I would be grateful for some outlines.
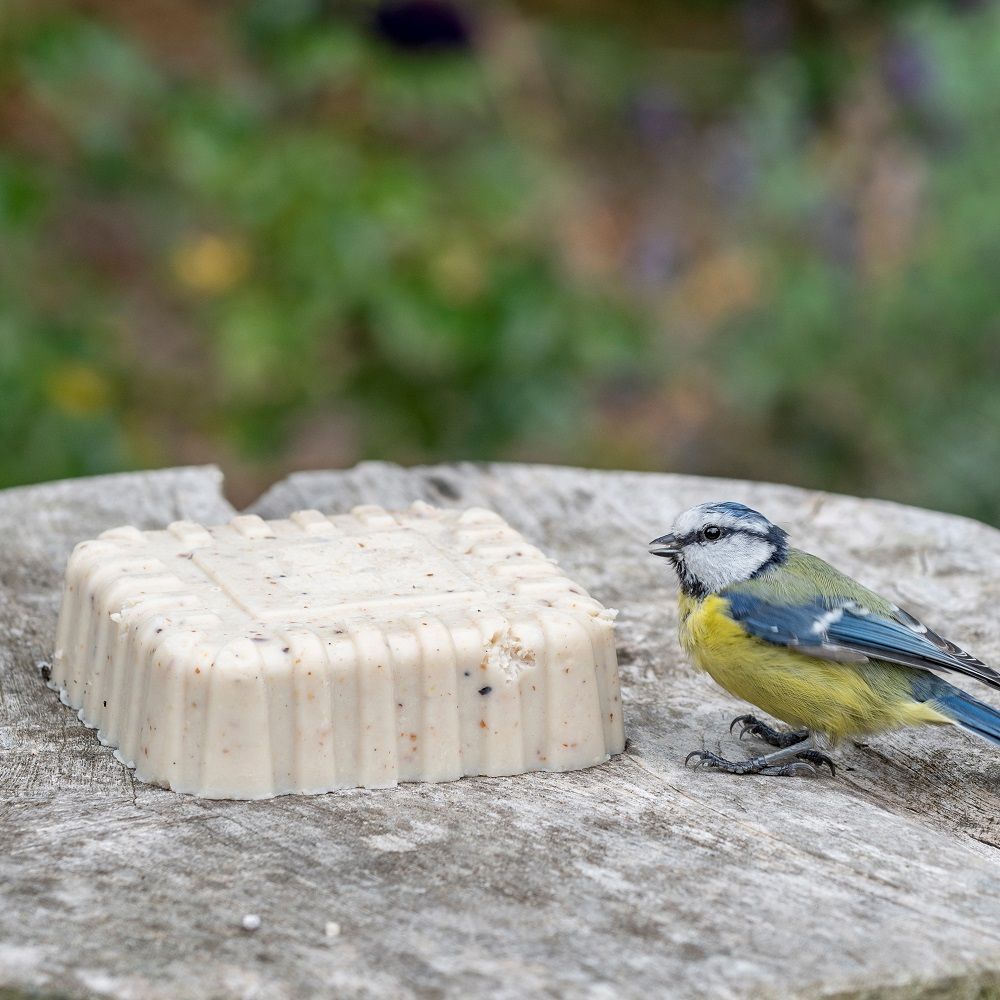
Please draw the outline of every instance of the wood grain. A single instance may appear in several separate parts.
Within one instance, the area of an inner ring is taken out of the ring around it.
[[[484,779],[242,803],[192,799],[138,783],[42,683],[38,663],[50,659],[63,563],[73,543],[122,522],[155,528],[181,516],[215,522],[232,516],[215,469],[181,469],[48,484],[0,494],[0,997],[228,998],[647,997],[986,997],[1000,994],[1000,755],[956,732],[907,732],[840,749],[838,779],[739,778],[683,769],[684,753],[701,745],[747,754],[726,735],[728,720],[745,709],[685,663],[676,641],[675,584],[666,565],[646,555],[646,541],[665,531],[677,510],[707,499],[736,499],[757,507],[793,532],[793,540],[851,572],[988,661],[1000,663],[1000,532],[968,520],[894,505],[772,486],[683,477],[507,465],[459,465],[410,469],[370,462],[349,471],[301,473],[272,488],[251,510],[271,518],[308,506],[339,513],[362,501],[398,507],[419,498],[443,506],[484,505],[498,511],[606,604],[620,609],[618,640],[630,750],[606,765],[583,772]],[[259,931],[243,931],[240,920],[250,912],[262,917]]]

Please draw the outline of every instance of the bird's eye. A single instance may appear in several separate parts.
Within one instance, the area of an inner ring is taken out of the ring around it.
[[[707,540],[716,540],[721,537],[722,531],[718,526],[710,525],[705,527],[703,532],[704,536]]]

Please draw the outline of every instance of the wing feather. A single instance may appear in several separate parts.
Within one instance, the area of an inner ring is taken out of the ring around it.
[[[839,662],[885,661],[934,672],[951,671],[972,677],[1000,689],[1000,674],[953,643],[930,631],[911,615],[892,605],[891,618],[870,610],[851,599],[828,601],[817,599],[790,605],[774,605],[758,595],[734,591],[721,594],[729,601],[731,616],[756,638],[810,655]]]

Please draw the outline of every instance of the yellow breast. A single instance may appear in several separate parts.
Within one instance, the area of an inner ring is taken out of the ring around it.
[[[728,614],[729,602],[715,594],[700,600],[681,595],[679,640],[694,662],[726,690],[788,724],[824,733],[834,742],[843,737],[881,731],[921,723],[950,721],[930,706],[913,701],[906,674],[893,664],[844,664],[809,656],[750,637]]]

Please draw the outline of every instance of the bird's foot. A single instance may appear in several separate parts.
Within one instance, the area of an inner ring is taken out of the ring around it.
[[[792,747],[772,753],[740,761],[729,761],[716,754],[706,750],[693,751],[685,758],[685,766],[694,759],[697,765],[731,774],[758,774],[774,776],[814,776],[818,773],[817,766],[829,766],[831,776],[835,775],[835,765],[828,756],[811,747],[799,749]]]
[[[814,748],[801,750],[796,756],[798,760],[812,763],[818,766],[825,766],[829,768],[831,777],[836,777],[836,767],[834,762],[829,756]]]
[[[762,722],[751,714],[736,717],[731,723],[729,728],[731,733],[738,723],[742,726],[737,738],[741,739],[747,734],[758,737],[770,745],[781,748],[790,747],[806,740],[809,736],[809,730],[784,731],[773,728]]]

